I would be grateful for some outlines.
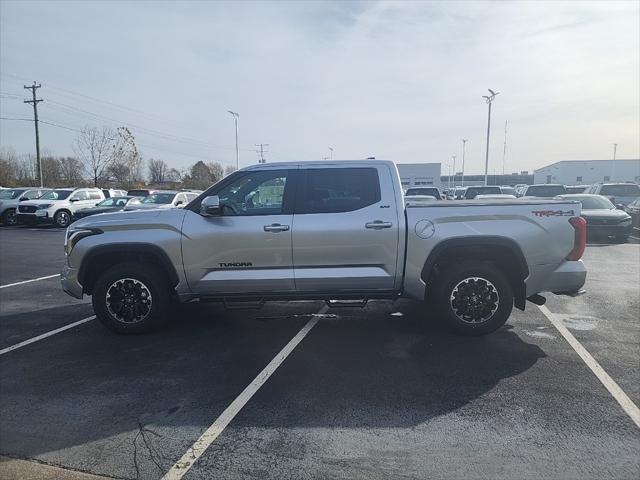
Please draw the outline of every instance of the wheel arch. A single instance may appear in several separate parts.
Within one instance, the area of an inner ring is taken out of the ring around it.
[[[491,261],[507,274],[512,285],[514,296],[514,305],[523,311],[526,303],[526,289],[525,280],[529,274],[529,268],[523,253],[516,242],[508,238],[497,236],[479,236],[477,237],[465,237],[448,239],[437,244],[432,250],[426,260],[421,272],[421,277],[429,289],[446,264],[467,259]]]
[[[166,274],[172,288],[179,284],[179,277],[167,254],[157,245],[136,243],[118,243],[94,247],[86,253],[78,271],[78,281],[83,287],[84,293],[91,295],[97,279],[101,272],[114,265],[122,263],[140,263],[156,265]]]

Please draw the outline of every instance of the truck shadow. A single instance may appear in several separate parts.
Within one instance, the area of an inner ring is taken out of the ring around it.
[[[150,440],[161,455],[160,462],[168,468],[231,402],[311,317],[297,316],[318,311],[319,304],[286,304],[271,305],[261,312],[227,312],[217,305],[184,305],[173,314],[180,317],[160,333],[126,337],[110,334],[96,321],[2,357],[0,372],[3,393],[0,397],[0,453],[29,457],[46,457],[46,453],[89,444],[93,450],[104,444],[106,450],[126,463],[130,461],[131,444],[142,427],[155,430]],[[336,310],[337,319],[323,318],[235,419],[233,425],[276,428],[311,427],[410,427],[464,408],[487,408],[473,405],[475,400],[491,391],[500,381],[527,371],[545,354],[538,346],[526,342],[507,327],[490,336],[475,338],[453,336],[436,322],[424,320],[419,307],[375,304],[363,310]],[[390,315],[400,307],[404,316]]]

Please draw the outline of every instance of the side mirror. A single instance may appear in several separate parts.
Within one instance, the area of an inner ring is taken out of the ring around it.
[[[78,200],[78,198],[70,198],[69,201],[72,202],[77,202]]]
[[[212,196],[208,196],[203,199],[201,203],[200,210],[200,214],[203,216],[218,216],[222,215],[222,210],[219,198],[216,194]]]
[[[26,197],[20,197],[18,201],[20,202],[30,200]]]
[[[616,208],[620,210],[625,210],[625,206],[622,204],[616,204]]]
[[[183,202],[182,201],[178,201],[176,204],[176,206],[179,206],[183,204]]]

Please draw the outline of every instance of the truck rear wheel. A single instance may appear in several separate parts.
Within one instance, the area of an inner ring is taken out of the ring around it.
[[[511,313],[514,301],[512,289],[508,277],[493,264],[489,262],[468,261],[453,267],[436,280],[436,303],[439,311],[450,328],[463,335],[483,335],[493,332],[505,324]]]
[[[149,332],[158,328],[166,322],[170,299],[170,288],[166,277],[160,269],[152,265],[146,265],[135,263],[128,263],[115,265],[104,272],[96,281],[92,296],[93,307],[97,317],[103,325],[115,332],[121,334],[132,334]]]

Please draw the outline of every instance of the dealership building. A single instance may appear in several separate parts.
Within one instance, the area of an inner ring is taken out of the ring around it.
[[[398,169],[400,176],[402,185],[405,189],[409,187],[420,186],[432,186],[441,187],[441,163],[408,163],[406,164],[397,164]]]
[[[534,183],[539,184],[551,183],[569,185],[587,185],[599,182],[640,182],[640,159],[621,159],[617,160],[563,160],[535,170],[534,175]]]

